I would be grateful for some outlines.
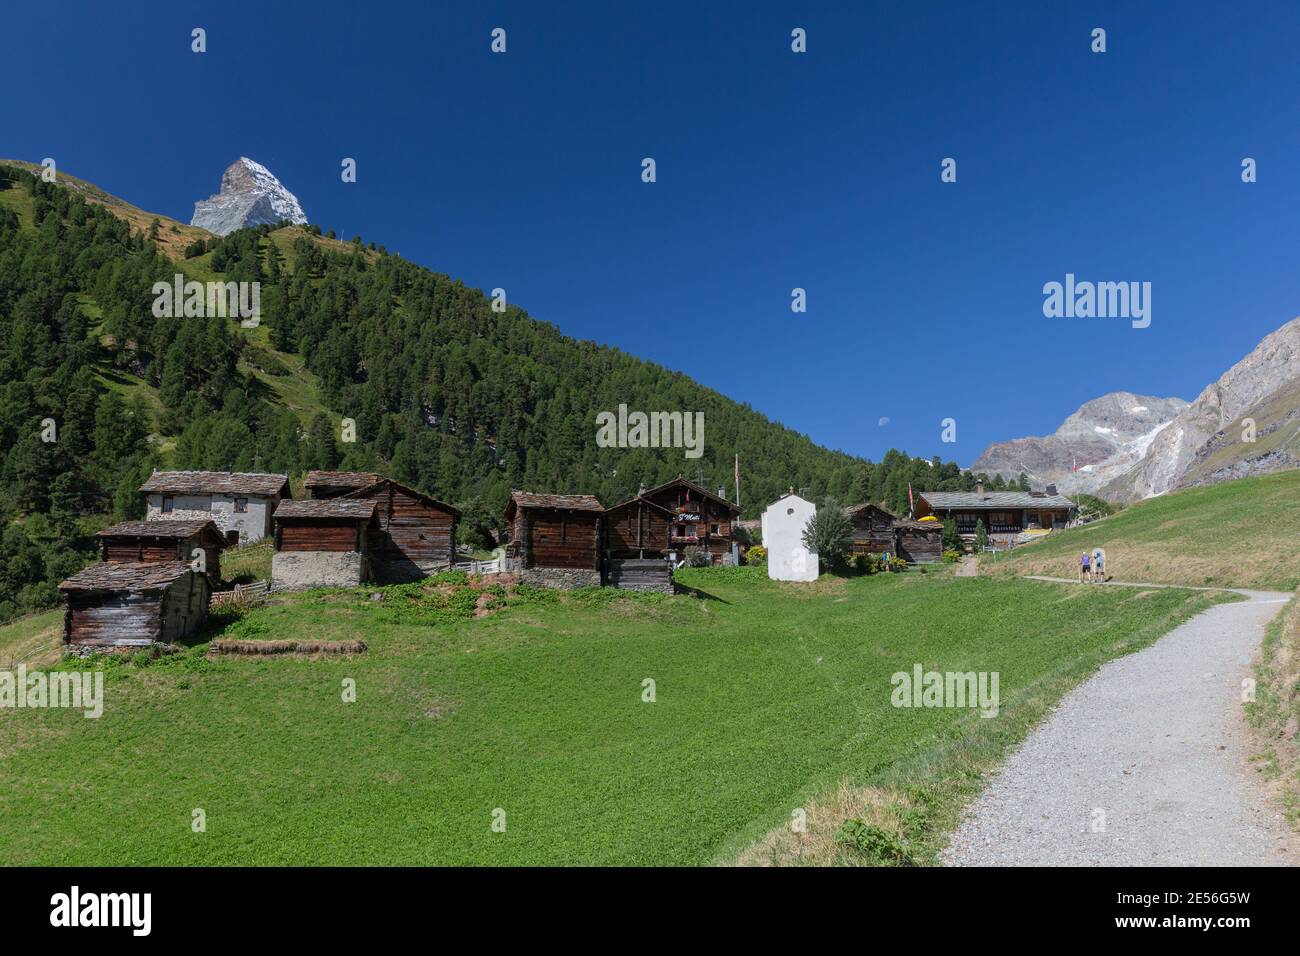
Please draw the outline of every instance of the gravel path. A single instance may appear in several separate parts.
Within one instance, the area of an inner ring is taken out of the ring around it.
[[[1250,601],[1213,606],[1170,632],[1147,649],[1110,662],[1065,697],[1004,764],[970,808],[940,858],[948,865],[1287,865],[1300,854],[1300,846],[1249,765],[1251,742],[1241,706],[1241,680],[1247,676],[1266,623],[1283,607],[1290,594],[1240,590]],[[1159,586],[1113,582],[1101,586]]]

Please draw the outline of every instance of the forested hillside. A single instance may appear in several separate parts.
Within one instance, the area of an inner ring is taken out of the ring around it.
[[[135,516],[142,506],[136,488],[153,467],[283,471],[294,479],[310,468],[377,469],[460,505],[476,523],[495,524],[511,488],[595,494],[608,505],[680,473],[732,495],[733,454],[741,454],[742,495],[750,516],[789,486],[814,497],[875,501],[905,511],[908,488],[968,489],[975,478],[948,464],[890,452],[879,465],[825,448],[679,373],[598,344],[574,340],[514,307],[495,313],[484,293],[356,240],[340,243],[315,227],[249,228],[226,237],[194,240],[176,224],[131,229],[118,206],[107,207],[13,166],[0,166],[0,450],[0,515],[4,527],[0,568],[0,620],[57,601],[54,584],[92,558],[92,533],[111,518]],[[179,271],[190,279],[261,282],[262,324],[246,330],[233,318],[154,318],[152,286]],[[704,412],[704,457],[687,461],[681,449],[597,448],[596,415],[622,404],[645,411]],[[344,417],[356,420],[356,442],[340,440]]]

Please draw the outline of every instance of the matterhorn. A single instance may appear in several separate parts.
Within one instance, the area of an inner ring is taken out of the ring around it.
[[[243,227],[278,223],[286,220],[295,224],[305,224],[308,220],[299,202],[265,166],[242,156],[223,172],[219,193],[196,203],[191,225],[204,228],[217,235],[224,236]]]

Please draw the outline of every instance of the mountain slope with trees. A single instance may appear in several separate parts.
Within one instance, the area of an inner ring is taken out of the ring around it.
[[[74,189],[43,181],[20,167],[0,165],[0,419],[1,619],[58,601],[54,585],[94,556],[90,534],[109,520],[140,515],[139,485],[153,467],[283,471],[295,479],[310,467],[382,471],[463,507],[472,526],[495,527],[511,488],[594,494],[609,505],[680,473],[732,495],[733,455],[741,455],[742,492],[749,516],[790,486],[808,496],[876,502],[905,513],[908,489],[968,490],[976,480],[956,465],[889,452],[879,464],[828,449],[681,374],[610,347],[573,339],[515,307],[496,313],[484,293],[355,239],[345,243],[313,226],[258,226],[220,238],[189,232],[178,242],[172,226],[131,207],[96,200],[88,183]],[[689,461],[680,449],[597,448],[595,416],[622,403],[633,409],[705,413],[704,455]],[[230,318],[154,318],[152,286],[180,271],[188,280],[261,283],[261,324],[248,330]],[[342,441],[342,419],[355,420],[355,442]]]

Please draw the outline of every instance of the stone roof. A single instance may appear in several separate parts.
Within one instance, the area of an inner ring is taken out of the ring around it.
[[[213,521],[202,519],[169,519],[150,521],[129,521],[116,524],[97,533],[97,537],[147,537],[185,539],[199,533],[207,526],[211,526],[213,531],[219,533]]]
[[[462,512],[454,506],[439,500],[416,489],[390,478],[378,477],[376,481],[364,485],[346,493],[342,497],[353,499],[360,499],[369,497],[375,489],[381,486],[390,486],[401,491],[418,498],[438,509],[445,511],[457,518],[461,517]]]
[[[368,520],[374,516],[377,502],[367,499],[334,498],[322,500],[317,499],[285,501],[280,504],[274,512],[275,520],[289,518],[313,519],[332,518],[337,519]]]
[[[318,486],[362,488],[379,482],[383,477],[377,473],[367,472],[336,472],[316,470],[312,470],[307,472],[303,485],[308,488]]]
[[[519,507],[530,508],[552,508],[566,510],[601,512],[605,510],[597,498],[590,495],[572,495],[540,494],[514,490],[511,495],[511,502]]]
[[[896,529],[924,531],[941,534],[943,531],[943,523],[939,521],[926,521],[894,518],[891,522],[891,527]]]
[[[166,562],[124,563],[102,563],[91,565],[61,583],[59,589],[65,591],[119,590],[142,592],[161,591],[184,574],[193,570],[188,562]]]
[[[934,509],[997,510],[1028,508],[1074,509],[1075,504],[1065,496],[1016,491],[1008,492],[985,491],[982,496],[977,492],[922,492],[918,494]]]
[[[243,494],[271,496],[287,489],[288,479],[286,475],[263,473],[240,473],[209,471],[154,471],[146,482],[139,488],[141,492],[153,492],[189,494]]]

